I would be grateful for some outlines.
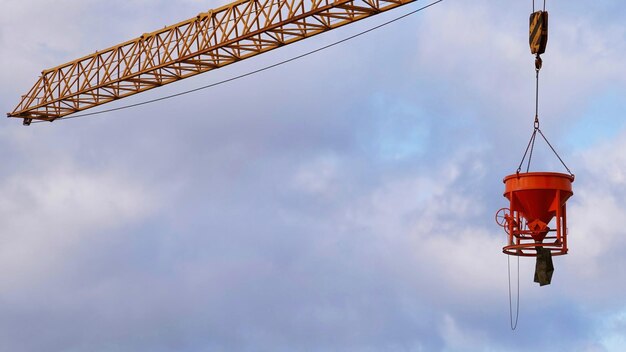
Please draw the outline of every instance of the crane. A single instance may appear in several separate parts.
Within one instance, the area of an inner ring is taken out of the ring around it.
[[[231,64],[404,5],[417,0],[238,0],[224,6],[199,14],[195,17],[150,33],[146,33],[136,38],[44,71],[31,89],[26,93],[8,117],[23,119],[23,125],[29,125],[33,120],[52,121],[88,109]]]

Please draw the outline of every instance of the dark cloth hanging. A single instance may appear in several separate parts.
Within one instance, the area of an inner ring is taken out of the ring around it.
[[[542,286],[550,284],[554,272],[554,268],[552,258],[552,254],[551,250],[542,247],[536,246],[537,255],[536,260],[536,265],[534,278],[534,282],[538,283]]]

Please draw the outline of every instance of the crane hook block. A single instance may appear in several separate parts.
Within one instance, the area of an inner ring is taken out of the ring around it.
[[[546,48],[548,39],[548,11],[536,11],[530,15],[529,43],[530,45],[531,53],[539,55],[545,53]]]

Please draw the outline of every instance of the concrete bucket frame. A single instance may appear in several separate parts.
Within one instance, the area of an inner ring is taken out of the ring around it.
[[[538,248],[549,249],[552,255],[563,255],[568,253],[567,240],[567,229],[566,202],[573,194],[572,189],[573,175],[550,172],[530,172],[509,175],[504,178],[505,190],[504,195],[510,202],[509,208],[502,208],[496,214],[496,220],[504,229],[508,236],[507,245],[503,247],[503,252],[507,255],[536,257]],[[553,223],[554,228],[548,227]]]

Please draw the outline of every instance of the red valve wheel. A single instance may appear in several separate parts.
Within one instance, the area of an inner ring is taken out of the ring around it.
[[[496,223],[507,230],[508,232],[508,226],[509,220],[511,217],[509,208],[501,208],[496,212],[495,219]]]

